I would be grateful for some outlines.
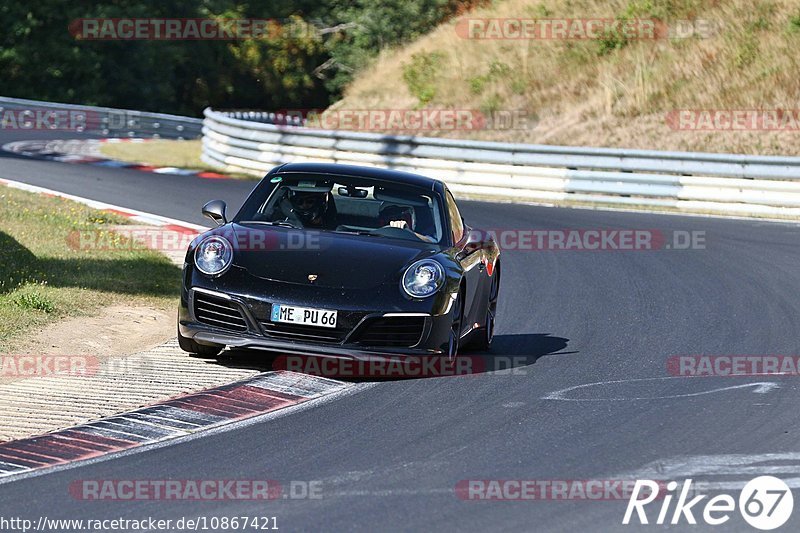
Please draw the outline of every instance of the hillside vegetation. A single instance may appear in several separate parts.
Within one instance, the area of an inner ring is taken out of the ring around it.
[[[595,40],[535,39],[468,39],[463,37],[463,21],[450,20],[407,46],[384,52],[346,88],[344,97],[329,110],[398,109],[475,109],[488,116],[503,110],[523,111],[532,119],[526,128],[424,131],[418,134],[552,144],[733,152],[760,154],[800,154],[800,124],[789,122],[779,131],[752,130],[734,131],[712,127],[701,131],[677,128],[666,119],[673,110],[795,110],[800,109],[800,4],[787,1],[713,0],[505,0],[473,11],[466,16],[476,18],[559,19],[570,18],[656,19],[666,27],[676,28],[682,20],[700,21],[703,30],[687,38],[630,39],[612,31]]]
[[[59,0],[39,0],[32,2],[13,0],[0,3],[0,88],[0,95],[34,99],[196,115],[205,107],[269,109],[324,107],[339,97],[343,86],[383,48],[409,42],[473,5],[475,0],[356,0],[348,2],[337,0],[206,0],[192,3],[184,0],[71,2]],[[144,32],[134,39],[127,33],[135,21],[149,28],[158,24],[181,23],[176,38],[163,39],[152,37],[159,32]],[[215,22],[229,33],[220,33],[220,37],[196,38],[199,21]]]

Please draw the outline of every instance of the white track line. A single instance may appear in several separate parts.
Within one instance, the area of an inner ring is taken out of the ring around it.
[[[100,210],[113,210],[124,214],[132,220],[142,223],[159,226],[174,225],[202,232],[207,231],[209,228],[200,225],[163,216],[127,208],[61,192],[8,179],[0,178],[0,183],[9,187],[39,194],[49,195],[63,198],[80,203],[89,207]]]

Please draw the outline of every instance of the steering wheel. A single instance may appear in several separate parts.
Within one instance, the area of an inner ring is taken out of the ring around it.
[[[416,233],[412,230],[407,227],[403,228],[400,228],[387,225],[380,228],[377,228],[370,231],[371,233],[385,236],[390,237],[407,237],[409,234],[415,237],[417,237]]]

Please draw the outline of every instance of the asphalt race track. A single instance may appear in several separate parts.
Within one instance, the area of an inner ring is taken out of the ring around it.
[[[609,480],[654,475],[653,479],[700,480],[741,484],[767,470],[788,482],[800,472],[800,390],[797,376],[675,378],[667,371],[668,358],[678,355],[799,354],[800,232],[795,224],[464,202],[461,211],[470,226],[495,229],[635,229],[705,232],[704,249],[639,251],[504,251],[502,257],[503,278],[493,356],[518,358],[513,371],[466,376],[385,381],[355,387],[353,392],[315,406],[265,418],[194,439],[0,484],[0,516],[61,518],[177,518],[193,516],[275,516],[281,531],[314,530],[585,531],[637,529],[621,525],[626,501],[465,501],[455,496],[459,480]],[[222,198],[235,210],[255,182],[204,179],[33,160],[1,154],[0,176],[186,221],[209,224],[200,217],[200,206],[209,199]],[[67,490],[76,479],[252,479],[321,481],[323,499],[203,502],[153,501],[80,501]],[[721,530],[753,530],[737,513]],[[800,530],[797,511],[783,530]],[[0,143],[22,137],[5,134]],[[682,522],[678,530],[695,529]]]

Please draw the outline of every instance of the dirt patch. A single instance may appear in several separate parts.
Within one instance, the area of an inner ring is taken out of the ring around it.
[[[92,355],[102,358],[129,354],[152,348],[174,337],[176,333],[176,311],[160,309],[148,306],[115,305],[103,309],[98,315],[65,319],[28,334],[19,345],[18,353],[42,355]]]

